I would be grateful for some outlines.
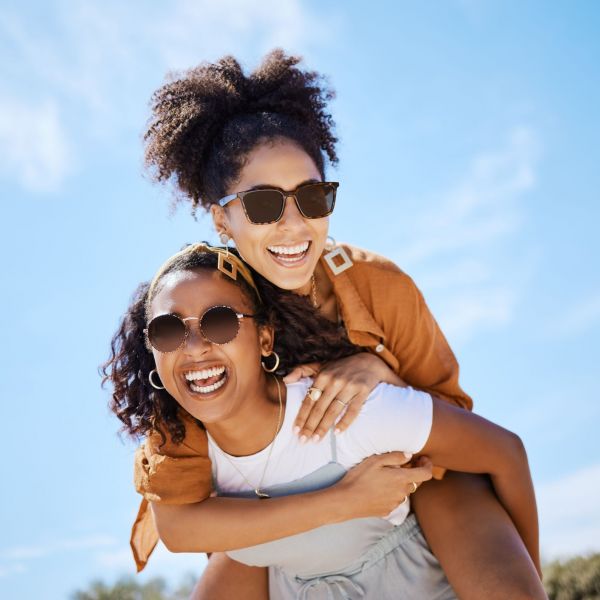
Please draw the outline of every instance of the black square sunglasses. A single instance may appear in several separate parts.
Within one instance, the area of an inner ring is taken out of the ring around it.
[[[220,199],[217,203],[222,207],[236,199],[240,199],[243,208],[248,221],[254,224],[269,224],[279,221],[284,213],[287,197],[293,197],[297,207],[302,216],[309,219],[323,218],[331,214],[334,208],[337,188],[340,182],[316,182],[304,184],[292,191],[285,191],[278,188],[270,188],[254,189],[235,193]]]

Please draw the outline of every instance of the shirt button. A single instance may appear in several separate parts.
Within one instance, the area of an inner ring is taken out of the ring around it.
[[[375,347],[375,351],[378,353],[381,353],[385,348],[385,346],[384,345],[380,343]]]

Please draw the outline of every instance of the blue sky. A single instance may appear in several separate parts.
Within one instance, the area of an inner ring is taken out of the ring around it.
[[[546,558],[600,549],[600,466],[598,369],[600,324],[599,205],[600,7],[591,0],[571,4],[482,0],[371,3],[262,0],[143,2],[3,2],[0,19],[0,138],[2,306],[4,337],[0,383],[5,453],[1,468],[0,597],[60,599],[97,576],[110,581],[133,570],[127,535],[139,501],[131,482],[133,444],[117,439],[117,422],[106,409],[108,394],[100,390],[96,367],[107,355],[108,341],[135,285],[185,242],[216,239],[206,219],[192,220],[185,205],[172,212],[170,189],[153,185],[143,173],[141,140],[151,92],[162,83],[165,73],[233,52],[250,68],[274,45],[303,54],[307,65],[328,75],[339,96],[332,106],[340,139],[340,167],[330,175],[342,183],[331,229],[333,236],[391,257],[418,282],[460,360],[463,386],[476,399],[476,411],[518,432],[526,442],[539,498],[543,551]],[[142,577],[161,575],[177,581],[183,572],[202,569],[203,557],[170,554],[160,548]]]

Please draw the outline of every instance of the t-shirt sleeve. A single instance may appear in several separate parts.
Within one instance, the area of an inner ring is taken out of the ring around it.
[[[340,461],[347,467],[354,465],[370,455],[396,451],[402,451],[412,454],[419,452],[427,442],[431,430],[433,410],[431,395],[411,388],[403,388],[381,383],[374,389],[351,427],[336,437]]]

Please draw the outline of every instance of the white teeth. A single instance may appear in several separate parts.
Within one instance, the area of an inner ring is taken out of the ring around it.
[[[226,370],[224,366],[220,366],[218,367],[214,367],[209,369],[205,369],[200,371],[192,371],[185,373],[185,378],[189,381],[200,380],[204,380],[222,373]]]
[[[293,246],[268,246],[268,250],[275,254],[284,255],[290,255],[302,253],[308,250],[309,242],[307,241],[300,244]]]
[[[199,386],[193,383],[190,384],[191,390],[198,393],[208,393],[213,391],[221,387],[225,382],[226,378],[224,378],[211,385],[207,386]]]

